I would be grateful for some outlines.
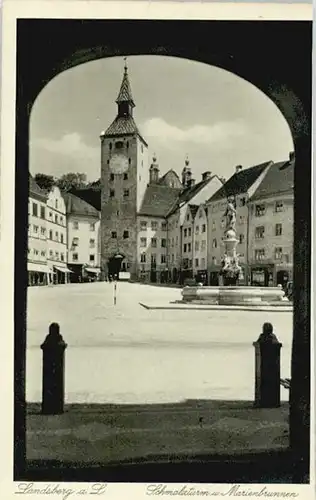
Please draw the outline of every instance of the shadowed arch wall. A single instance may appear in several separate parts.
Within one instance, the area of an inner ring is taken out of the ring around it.
[[[295,219],[294,322],[292,360],[292,385],[290,397],[290,439],[297,482],[307,481],[309,473],[310,341],[310,276],[311,202],[309,194],[311,183],[311,22],[185,21],[19,20],[17,42],[16,183],[15,287],[15,344],[16,348],[15,377],[15,425],[16,450],[15,463],[23,463],[25,440],[23,421],[25,410],[25,392],[24,388],[26,333],[24,321],[26,298],[26,286],[21,288],[21,282],[27,283],[26,259],[27,251],[27,205],[29,121],[32,106],[39,93],[52,78],[68,68],[99,58],[126,55],[166,55],[190,59],[222,68],[238,75],[262,90],[279,108],[288,122],[293,137],[296,155],[295,176]],[[16,466],[16,475],[22,469]]]

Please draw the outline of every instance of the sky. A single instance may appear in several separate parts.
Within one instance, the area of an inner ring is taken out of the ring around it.
[[[219,68],[184,59],[160,56],[130,56],[127,61],[130,82],[135,105],[134,118],[149,147],[149,160],[156,154],[161,174],[173,168],[180,175],[187,155],[192,169],[192,177],[199,181],[203,172],[209,170],[214,174],[228,178],[234,173],[236,165],[241,165],[245,168],[270,160],[277,161],[285,160],[294,148],[290,130],[284,117],[272,101],[255,86],[235,75]],[[30,170],[33,175],[39,172],[58,177],[67,172],[84,172],[91,181],[100,178],[100,133],[108,127],[116,116],[117,108],[115,101],[122,81],[124,62],[122,57],[113,57],[83,64],[59,74],[41,92],[33,106],[30,125]]]

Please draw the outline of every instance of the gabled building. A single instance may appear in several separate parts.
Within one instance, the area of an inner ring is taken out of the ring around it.
[[[67,219],[67,233],[68,267],[72,272],[70,275],[71,282],[80,282],[86,280],[93,280],[97,279],[100,273],[100,212],[83,200],[71,193],[62,193],[65,202]]]
[[[251,284],[261,286],[275,285],[279,284],[284,285],[293,279],[293,267],[294,215],[294,165],[295,161],[294,154],[291,152],[289,160],[271,165],[264,179],[249,199],[249,261]]]
[[[48,284],[50,276],[54,273],[51,267],[50,269],[47,264],[47,237],[46,212],[47,194],[38,186],[33,177],[29,174],[29,190],[28,213],[28,256],[27,260],[28,278],[28,286]]]
[[[237,248],[240,264],[243,269],[245,283],[250,283],[250,278],[248,264],[249,221],[248,202],[251,197],[263,180],[273,162],[270,161],[245,169],[237,165],[234,175],[212,196],[206,201],[208,224],[208,276],[210,285],[217,285],[219,282],[219,275],[221,267],[221,262],[224,252],[223,238],[226,223],[225,214],[228,197],[233,197],[236,209],[236,228],[239,241]]]

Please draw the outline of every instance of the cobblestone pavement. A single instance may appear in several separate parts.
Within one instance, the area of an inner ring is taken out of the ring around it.
[[[161,303],[180,299],[181,290],[120,282],[117,286],[117,305],[113,304],[114,284],[109,283],[74,284],[65,286],[30,288],[28,292],[27,357],[26,391],[28,401],[41,401],[41,389],[42,352],[39,347],[48,331],[50,322],[58,322],[63,336],[68,345],[66,352],[66,402],[131,403],[175,402],[187,399],[199,399],[252,400],[254,392],[254,349],[251,343],[258,338],[264,321],[271,322],[279,339],[283,344],[281,355],[281,377],[290,377],[290,359],[292,336],[292,313],[274,312],[159,310],[146,310],[138,304],[145,301]],[[288,400],[288,391],[281,389],[282,400]]]

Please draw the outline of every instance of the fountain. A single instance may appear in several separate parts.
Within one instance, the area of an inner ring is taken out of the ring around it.
[[[217,286],[187,286],[182,289],[182,303],[225,305],[234,306],[243,306],[248,305],[252,307],[259,306],[283,306],[289,304],[289,300],[285,297],[285,293],[281,287],[263,287],[243,286],[238,284],[242,278],[242,269],[239,263],[239,257],[236,250],[238,242],[236,235],[236,210],[233,196],[227,199],[227,208],[225,213],[226,223],[223,242],[225,247],[220,274],[221,285]]]

